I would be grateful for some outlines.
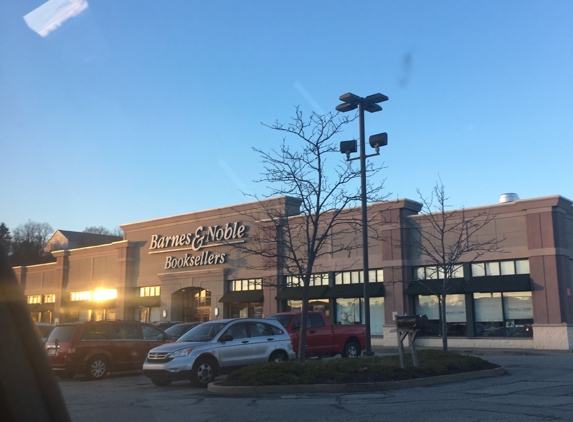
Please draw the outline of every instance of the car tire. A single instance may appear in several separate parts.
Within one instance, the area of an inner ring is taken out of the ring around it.
[[[359,343],[358,342],[354,340],[349,340],[345,345],[342,357],[349,358],[355,358],[360,356],[360,352],[361,352]]]
[[[284,362],[288,361],[288,356],[283,352],[274,352],[270,355],[269,362]]]
[[[199,387],[206,387],[211,382],[215,380],[217,372],[217,366],[212,360],[203,358],[198,360],[193,367],[192,374],[191,382],[194,386]]]
[[[164,380],[156,379],[152,378],[151,380],[154,385],[162,387],[166,387],[170,385],[173,382],[170,380]]]
[[[103,357],[96,356],[90,359],[87,364],[85,369],[85,373],[86,377],[90,380],[100,380],[104,379],[107,374],[109,370],[109,365],[107,359]]]
[[[69,370],[64,370],[66,371],[56,371],[56,374],[59,378],[64,379],[70,379],[74,378],[75,374],[74,372]]]

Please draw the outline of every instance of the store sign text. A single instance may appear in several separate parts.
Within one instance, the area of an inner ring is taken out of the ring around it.
[[[223,225],[205,226],[200,226],[192,233],[188,233],[170,236],[164,236],[157,234],[151,236],[149,251],[150,254],[188,250],[199,251],[206,248],[244,242],[246,227],[239,222],[234,222]],[[208,251],[202,251],[200,255],[185,254],[182,258],[171,256],[166,257],[165,264],[165,269],[169,269],[189,267],[220,264],[225,262],[226,253],[215,253]]]

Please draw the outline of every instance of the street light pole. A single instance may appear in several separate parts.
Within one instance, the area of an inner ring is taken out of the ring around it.
[[[340,143],[341,152],[346,154],[348,162],[355,159],[360,159],[361,192],[362,235],[363,253],[363,285],[364,307],[365,340],[366,346],[365,355],[369,356],[373,355],[371,348],[371,329],[370,306],[369,277],[368,225],[367,210],[366,160],[367,157],[379,155],[379,147],[387,145],[387,134],[385,133],[374,135],[370,137],[370,143],[377,153],[366,155],[365,144],[364,111],[375,112],[383,109],[377,103],[389,100],[384,94],[374,94],[365,98],[359,97],[350,93],[340,96],[340,100],[345,102],[336,107],[336,111],[346,112],[354,109],[358,106],[359,118],[360,155],[356,158],[350,158],[350,153],[356,152],[356,141],[344,141]]]

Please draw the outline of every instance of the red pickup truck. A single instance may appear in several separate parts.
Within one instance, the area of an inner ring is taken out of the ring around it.
[[[309,312],[308,315],[306,341],[306,351],[305,353],[307,357],[320,356],[333,356],[340,353],[343,357],[357,357],[365,347],[365,325],[361,324],[345,325],[332,325],[324,313],[320,312]],[[301,312],[284,312],[265,317],[279,321],[290,335],[293,348],[298,354],[301,319]]]

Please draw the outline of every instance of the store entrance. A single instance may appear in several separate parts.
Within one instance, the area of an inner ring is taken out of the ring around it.
[[[194,322],[198,321],[203,322],[211,320],[211,292],[205,289],[194,287],[186,287],[172,294],[173,313],[172,313],[173,317],[186,322]]]

